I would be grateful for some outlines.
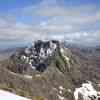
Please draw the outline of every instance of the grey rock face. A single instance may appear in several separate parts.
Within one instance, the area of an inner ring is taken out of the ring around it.
[[[54,55],[56,51],[59,47],[59,42],[54,40],[50,41],[43,41],[39,40],[35,42],[34,43],[30,48],[26,47],[24,50],[20,51],[18,51],[18,53],[14,55],[14,57],[24,64],[28,64],[29,65],[31,69],[35,69],[41,72],[42,72],[46,69],[49,62],[49,59]]]

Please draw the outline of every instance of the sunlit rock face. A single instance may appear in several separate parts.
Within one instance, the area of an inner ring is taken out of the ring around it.
[[[100,100],[100,93],[93,88],[95,87],[93,87],[91,82],[87,82],[89,83],[83,83],[81,87],[80,88],[76,88],[74,92],[74,96],[75,100]]]

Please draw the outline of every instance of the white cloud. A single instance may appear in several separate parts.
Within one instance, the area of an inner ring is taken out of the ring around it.
[[[34,6],[31,6],[20,9],[14,10],[9,12],[8,15],[1,17],[0,18],[0,41],[17,41],[15,42],[22,41],[29,41],[27,42],[37,39],[46,39],[50,38],[62,40],[65,39],[72,42],[87,43],[87,42],[92,44],[99,43],[98,41],[100,40],[100,36],[98,35],[100,32],[96,31],[97,29],[95,28],[96,24],[96,21],[100,21],[100,10],[96,10],[96,7],[93,5],[84,6],[80,6],[74,7],[75,6],[69,7],[65,7],[64,5],[64,1],[56,2],[59,0],[43,0],[42,2]],[[28,16],[28,15],[32,17],[33,15],[33,24],[26,24],[20,21],[16,21],[16,17],[19,16]],[[38,21],[39,18],[35,19],[34,20],[34,16],[38,16],[43,17],[43,16],[47,17],[47,20],[40,20],[40,23],[38,24],[34,24],[34,22]]]

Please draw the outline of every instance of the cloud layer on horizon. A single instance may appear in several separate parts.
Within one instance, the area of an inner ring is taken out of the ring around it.
[[[98,45],[100,42],[100,31],[99,27],[100,23],[100,9],[97,9],[95,4],[90,5],[74,6],[66,7],[64,4],[64,0],[61,1],[63,2],[58,2],[58,0],[42,0],[42,2],[32,6],[33,5],[23,8],[19,9],[15,9],[11,11],[7,12],[9,13],[7,14],[0,16],[0,42],[2,43],[6,41],[6,42],[11,43],[21,42],[25,42],[27,43],[34,40],[39,39],[52,39],[65,40],[70,42],[73,43],[73,42],[78,43],[89,45]],[[30,16],[32,17],[32,22],[30,25],[29,23],[27,24],[25,20],[29,21],[27,20],[30,20],[25,17]],[[24,17],[24,21],[22,21],[21,22],[20,17]],[[19,19],[16,21],[17,16]],[[35,19],[34,17],[35,15]]]

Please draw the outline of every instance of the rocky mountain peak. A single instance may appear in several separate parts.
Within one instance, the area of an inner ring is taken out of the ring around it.
[[[14,55],[13,57],[17,59],[22,62],[26,63],[27,64],[33,69],[35,69],[42,72],[45,70],[50,62],[50,59],[52,59],[56,52],[60,51],[61,46],[59,45],[61,45],[60,42],[55,40],[47,41],[37,40],[39,41],[35,41],[32,45],[31,47],[27,47],[20,51],[17,51]]]

